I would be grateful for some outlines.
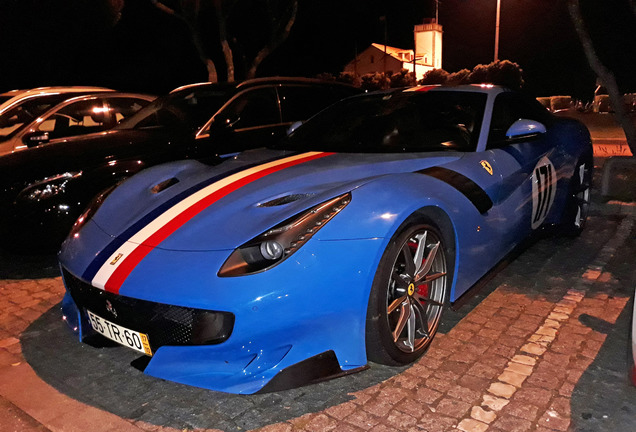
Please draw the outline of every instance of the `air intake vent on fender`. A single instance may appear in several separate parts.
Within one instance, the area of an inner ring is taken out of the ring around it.
[[[151,192],[156,194],[161,192],[178,183],[180,181],[176,178],[174,177],[159,183],[152,187]]]
[[[313,196],[315,194],[291,194],[293,195],[288,195],[271,200],[264,203],[258,204],[259,207],[271,207],[285,205],[295,201]]]

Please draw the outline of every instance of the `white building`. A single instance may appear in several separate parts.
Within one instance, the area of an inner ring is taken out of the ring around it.
[[[345,72],[351,72],[359,76],[375,72],[391,74],[404,69],[415,72],[416,78],[421,79],[425,73],[433,69],[442,68],[442,26],[437,23],[435,19],[428,19],[423,24],[414,26],[414,42],[415,50],[397,48],[375,43],[371,45],[345,66]]]

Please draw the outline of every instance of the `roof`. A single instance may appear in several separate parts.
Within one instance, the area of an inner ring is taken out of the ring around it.
[[[402,62],[413,63],[413,60],[403,58],[404,54],[411,56],[410,58],[412,59],[414,55],[414,50],[410,49],[403,49],[390,46],[386,45],[386,54],[397,60]],[[385,44],[372,43],[369,48],[373,48],[384,53],[385,48]],[[423,62],[421,58],[416,58],[415,63],[424,66],[429,66]]]
[[[371,46],[383,52],[384,52],[386,46],[386,50],[387,54],[394,56],[394,57],[401,53],[413,53],[413,50],[407,49],[403,49],[394,47],[382,44],[374,43],[372,43]]]
[[[430,91],[428,90],[437,91],[455,91],[474,92],[492,94],[496,94],[510,91],[510,89],[499,85],[487,84],[467,84],[463,85],[422,85],[403,89],[403,91],[407,92]]]
[[[0,113],[11,107],[25,100],[42,96],[59,94],[86,93],[114,92],[115,90],[101,87],[81,86],[61,86],[57,87],[42,87],[26,90],[17,90],[15,96],[1,104],[0,105]]]
[[[315,78],[295,77],[284,77],[277,76],[273,77],[267,77],[251,79],[237,82],[223,82],[219,83],[203,82],[190,84],[179,87],[171,91],[170,95],[185,90],[213,87],[228,88],[233,88],[240,89],[259,85],[294,84],[331,85],[329,86],[349,87],[353,87],[346,83]]]

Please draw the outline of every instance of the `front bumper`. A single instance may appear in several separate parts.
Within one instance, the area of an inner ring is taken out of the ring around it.
[[[156,300],[165,304],[217,313],[229,313],[235,317],[231,335],[225,340],[214,345],[188,344],[166,344],[158,347],[145,370],[146,374],[190,385],[232,393],[252,393],[283,388],[285,383],[295,386],[301,384],[297,376],[304,376],[308,382],[320,378],[312,374],[318,364],[323,375],[334,375],[366,367],[365,328],[369,290],[384,244],[382,239],[337,241],[315,241],[298,251],[294,258],[265,272],[242,277],[218,278],[213,271],[227,257],[227,252],[180,252],[155,249],[130,276],[120,291],[120,295],[146,301]],[[71,294],[67,293],[65,315],[78,317],[77,329],[81,340],[92,332],[81,308],[77,306]],[[72,265],[63,273],[68,292],[73,291]],[[143,322],[136,326],[121,322],[124,326],[143,333]],[[98,314],[107,312],[90,309]],[[155,342],[150,334],[151,346]],[[97,292],[104,291],[90,287]]]

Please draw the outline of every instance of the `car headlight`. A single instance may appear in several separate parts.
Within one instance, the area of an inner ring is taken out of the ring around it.
[[[351,200],[351,194],[347,193],[340,196],[330,199],[288,219],[234,250],[222,266],[218,273],[219,277],[241,276],[264,271],[282,262],[298,250],[329,221],[337,214],[344,209]]]
[[[47,177],[28,186],[21,191],[17,198],[30,201],[39,201],[48,199],[64,192],[69,182],[81,176],[83,172],[67,172],[53,176]]]

